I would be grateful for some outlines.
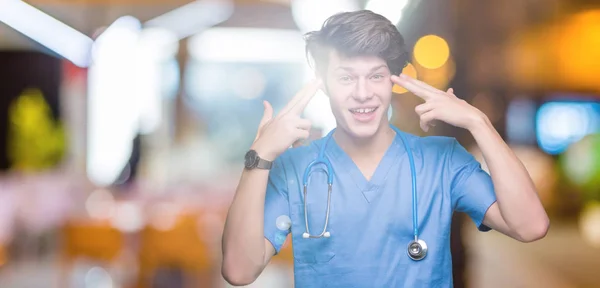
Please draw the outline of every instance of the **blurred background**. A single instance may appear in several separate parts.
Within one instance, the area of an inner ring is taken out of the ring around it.
[[[382,14],[398,25],[413,54],[412,62],[404,71],[440,89],[454,88],[455,93],[486,113],[529,170],[552,221],[546,239],[525,245],[494,232],[477,233],[474,224],[464,215],[457,213],[451,233],[455,287],[600,287],[600,45],[600,2],[589,0],[515,0],[493,1],[461,0],[197,0],[29,0],[0,0],[0,287],[228,287],[220,274],[220,242],[225,216],[243,166],[243,156],[253,140],[262,114],[262,100],[269,100],[278,111],[312,75],[305,57],[302,33],[319,28],[324,19],[336,12],[369,9]],[[421,100],[396,86],[390,118],[398,127],[413,134],[454,136],[486,166],[469,132],[442,124],[424,134],[413,109]],[[252,287],[293,287],[291,246],[289,242]],[[304,112],[315,125],[314,137],[320,137],[335,126],[326,96],[318,94]]]

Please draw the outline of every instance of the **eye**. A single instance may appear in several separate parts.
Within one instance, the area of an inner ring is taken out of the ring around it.
[[[372,78],[372,79],[377,80],[381,80],[385,77],[384,76],[380,74],[375,74],[377,75],[373,75]]]
[[[342,83],[349,83],[353,80],[352,79],[350,76],[346,75],[345,75],[338,78],[338,80]]]

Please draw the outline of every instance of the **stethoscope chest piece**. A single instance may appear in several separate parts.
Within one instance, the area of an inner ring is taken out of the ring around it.
[[[407,248],[408,256],[413,260],[417,261],[421,260],[425,257],[427,253],[427,249],[428,249],[426,244],[424,240],[418,239],[419,240],[414,240],[410,242]]]

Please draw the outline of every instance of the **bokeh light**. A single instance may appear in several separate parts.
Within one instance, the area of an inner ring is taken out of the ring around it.
[[[600,33],[600,9],[577,13],[556,27],[557,31],[555,38],[551,40],[553,45],[547,45],[552,48],[556,56],[557,67],[554,73],[556,78],[562,82],[575,84],[578,86],[590,89],[596,89],[600,88],[598,77],[600,70],[600,42],[598,36]]]
[[[430,85],[435,88],[442,90],[447,90],[449,85],[450,81],[454,78],[456,70],[456,65],[452,57],[449,57],[447,61],[441,66],[435,69],[429,69],[422,66],[417,62],[415,66],[418,72],[420,80]]]
[[[558,18],[553,22],[546,25],[540,25],[516,32],[507,43],[506,56],[508,65],[510,81],[520,88],[530,89],[542,86],[546,89],[571,90],[599,90],[600,86],[596,76],[600,73],[600,43],[597,36],[600,32],[600,9],[594,9],[584,11]]]
[[[557,101],[544,103],[538,110],[536,117],[536,131],[538,144],[546,153],[553,154],[557,154],[561,153],[571,144],[581,139],[585,136],[600,131],[600,104],[591,102]]]
[[[448,60],[450,55],[450,50],[446,40],[436,35],[426,35],[421,38],[417,41],[415,45],[413,54],[415,59],[419,64],[425,68],[430,69],[436,69],[440,67],[445,64]]]
[[[86,273],[85,278],[85,287],[94,288],[113,288],[114,286],[113,280],[109,272],[104,269],[100,267],[93,267]]]
[[[418,77],[417,72],[414,65],[409,63],[403,70],[402,73],[416,79]],[[393,93],[400,94],[402,94],[408,92],[408,90],[396,84],[394,84],[393,87]]]
[[[160,231],[168,231],[174,228],[180,213],[181,208],[177,204],[170,202],[160,202],[153,205],[148,213],[150,225],[154,228]]]
[[[99,189],[92,192],[88,197],[85,204],[86,210],[89,216],[94,219],[101,220],[106,220],[113,216],[115,209],[115,201],[113,195],[107,190],[103,189]]]
[[[600,248],[600,202],[594,201],[586,204],[583,209],[580,218],[579,222],[580,230],[583,240],[587,242],[590,245],[595,248]]]
[[[145,220],[142,213],[141,206],[132,201],[121,201],[116,203],[113,217],[110,219],[112,226],[124,232],[129,232],[131,233],[139,231],[143,227]]]
[[[560,157],[561,165],[567,179],[587,193],[595,193],[600,185],[600,133],[586,136],[580,140],[570,145],[564,153]],[[589,198],[600,198],[600,196],[589,195]]]

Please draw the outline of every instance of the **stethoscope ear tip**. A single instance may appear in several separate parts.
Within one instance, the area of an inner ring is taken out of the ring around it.
[[[321,238],[319,237],[329,238],[331,236],[330,232],[325,232],[321,235],[316,236],[312,236],[314,238]],[[311,236],[307,231],[306,233],[305,231],[302,235],[302,236],[304,239],[311,238]]]

